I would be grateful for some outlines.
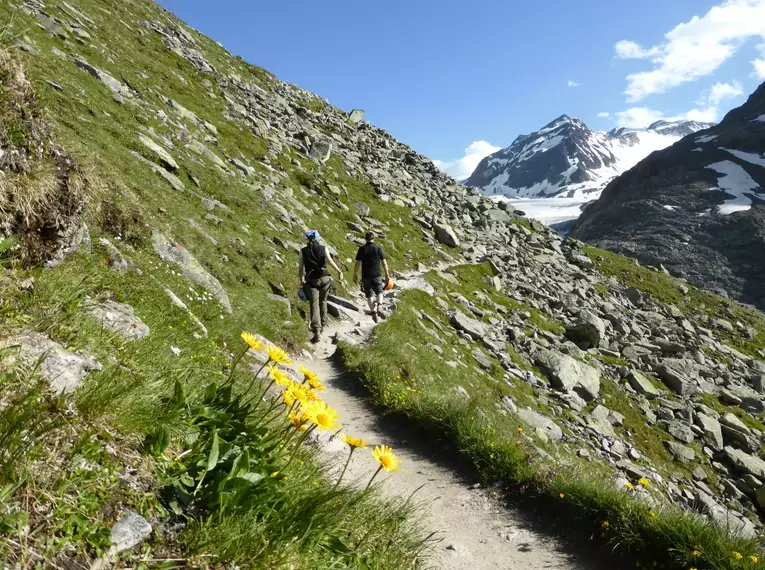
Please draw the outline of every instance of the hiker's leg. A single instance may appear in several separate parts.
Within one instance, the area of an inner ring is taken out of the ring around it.
[[[373,284],[368,278],[362,279],[362,284],[366,298],[370,311],[374,313],[376,309],[375,306],[375,299],[373,289]]]
[[[318,288],[311,286],[306,287],[306,292],[309,300],[310,308],[310,328],[312,332],[316,333],[321,330],[320,296],[320,292]],[[315,283],[311,283],[312,286]]]
[[[322,329],[326,326],[327,320],[327,300],[332,282],[332,278],[327,276],[322,278],[320,281],[319,295],[320,315],[320,321]]]
[[[380,312],[382,308],[383,299],[383,295],[384,294],[380,293],[376,296],[377,301],[376,302],[376,309],[378,313]]]

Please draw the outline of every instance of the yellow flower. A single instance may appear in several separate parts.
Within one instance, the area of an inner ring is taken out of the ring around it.
[[[375,459],[382,467],[386,471],[390,472],[400,470],[400,463],[389,446],[385,445],[380,446],[375,446],[373,450],[373,455]]]
[[[648,479],[644,478],[640,478],[638,482],[638,483],[644,487],[649,487],[651,483],[650,482]]]
[[[288,414],[288,418],[291,423],[294,427],[303,431],[305,430],[304,424],[307,422],[307,418],[305,418],[303,414],[299,413],[297,410],[293,410]]]
[[[732,554],[733,558],[737,560],[741,560],[743,557],[739,552],[733,551]]]
[[[300,371],[304,377],[304,381],[308,383],[311,387],[319,391],[324,391],[326,388],[322,385],[320,380],[317,374],[309,370],[302,366],[300,366]]]
[[[269,365],[268,370],[269,378],[276,384],[280,386],[285,387],[291,384],[292,380],[288,374],[280,370],[274,365]]]
[[[286,352],[280,348],[274,345],[270,345],[265,348],[270,361],[278,364],[291,365],[292,363],[288,356]]]
[[[601,524],[601,528],[605,530],[606,529],[610,526],[608,521],[606,521],[604,520]]]
[[[521,427],[518,427],[518,433],[523,433],[524,431],[525,430]]]
[[[260,340],[256,338],[253,334],[246,332],[242,332],[241,337],[250,348],[256,351],[262,351],[264,347],[264,343]]]
[[[693,550],[691,554],[692,556],[696,557],[700,555],[700,552],[697,550]]]
[[[656,518],[657,518],[658,515],[654,512],[652,511],[649,513],[651,517]]]
[[[758,557],[752,555],[749,557],[752,563],[757,564],[759,561]]]
[[[304,408],[306,416],[320,429],[327,430],[335,429],[339,427],[337,415],[337,412],[322,401],[316,400],[317,401],[304,402]]]
[[[631,482],[627,482],[626,485],[627,488],[631,490],[635,488],[633,484]]]
[[[283,390],[282,394],[284,402],[289,406],[291,406],[297,401],[301,403],[304,403],[308,401],[308,396],[305,389],[299,384],[290,380]]]
[[[368,443],[362,439],[351,436],[345,434],[341,434],[340,437],[347,445],[353,449],[361,448],[364,449],[368,447]]]
[[[560,499],[564,499],[565,498],[565,494],[564,493],[560,493],[559,495]]]
[[[303,386],[303,389],[306,395],[306,401],[320,401],[320,399],[316,393],[309,387]]]

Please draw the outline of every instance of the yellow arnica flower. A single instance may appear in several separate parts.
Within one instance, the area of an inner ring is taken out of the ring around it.
[[[631,490],[634,489],[634,485],[630,482],[627,482],[626,485],[627,488]]]
[[[288,418],[292,425],[296,428],[303,430],[305,429],[304,425],[307,421],[303,414],[299,413],[297,410],[293,410],[288,414]]]
[[[734,551],[732,553],[733,558],[737,560],[741,560],[743,557],[743,555],[738,552]]]
[[[337,421],[337,412],[322,401],[318,400],[304,403],[304,410],[306,415],[319,429],[326,430],[332,430],[340,427]]]
[[[693,550],[691,554],[694,557],[696,557],[700,555],[700,552],[697,550]]]
[[[559,495],[560,499],[564,499],[565,495],[564,493],[560,493]]]
[[[609,526],[609,522],[607,521],[603,521],[601,524],[601,528],[603,529],[607,529]]]
[[[752,563],[757,564],[759,561],[758,557],[752,555],[749,557]]]
[[[292,363],[288,356],[286,352],[280,348],[274,345],[270,345],[265,348],[270,361],[278,364],[291,365]]]
[[[301,403],[307,402],[308,396],[304,388],[299,384],[290,380],[283,390],[282,395],[284,401],[288,406],[292,406],[297,401]]]
[[[303,386],[303,389],[306,395],[306,401],[319,401],[320,399],[316,393],[309,387]]]
[[[324,392],[325,388],[322,384],[317,374],[313,372],[302,366],[300,366],[300,371],[304,377],[304,381],[308,383],[313,389]]]
[[[289,385],[293,381],[288,374],[280,370],[274,365],[270,365],[268,368],[268,372],[269,378],[276,384],[285,387]]]
[[[256,351],[262,351],[264,347],[264,343],[260,340],[256,338],[253,334],[246,332],[242,332],[241,337],[248,346],[252,349]]]
[[[340,437],[347,445],[353,449],[362,448],[364,449],[368,447],[368,443],[362,439],[351,436],[345,434],[341,434]]]
[[[385,445],[380,446],[375,446],[373,450],[373,455],[375,459],[382,467],[386,471],[390,472],[400,470],[400,463],[389,446]]]
[[[650,482],[648,479],[644,478],[640,478],[638,482],[638,483],[644,487],[649,487],[651,483]]]
[[[524,431],[525,430],[521,427],[518,427],[518,433],[523,433]]]

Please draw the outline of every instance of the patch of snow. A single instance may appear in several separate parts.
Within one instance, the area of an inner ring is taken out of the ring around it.
[[[707,143],[713,141],[717,139],[717,135],[706,135],[698,137],[695,140],[696,143]]]
[[[740,159],[755,165],[765,168],[765,157],[759,155],[755,153],[749,153],[745,152],[721,147],[725,151]]]
[[[637,144],[631,146],[621,139],[617,139],[613,145],[612,151],[617,159],[619,173],[627,171],[653,152],[666,148],[679,141],[681,137],[662,134],[649,131],[636,133],[639,140]]]
[[[580,197],[569,198],[565,197],[541,198],[521,198],[504,200],[517,209],[522,210],[528,218],[535,219],[548,226],[555,224],[577,219],[580,215],[583,207],[594,200],[598,196],[594,196],[587,199]],[[501,198],[494,197],[495,201]]]
[[[764,122],[765,122],[765,114],[762,115],[755,119],[755,121]]]
[[[668,205],[663,205],[663,208],[669,211],[674,211],[678,208],[676,206]]]
[[[703,149],[698,147],[693,149],[692,148],[691,152],[703,152]]]
[[[751,208],[752,204],[752,200],[749,194],[760,188],[758,184],[752,179],[743,167],[731,161],[726,160],[715,163],[705,167],[711,169],[722,175],[718,180],[719,188],[734,197],[729,200],[725,200],[725,204],[720,206],[720,213],[726,214]]]

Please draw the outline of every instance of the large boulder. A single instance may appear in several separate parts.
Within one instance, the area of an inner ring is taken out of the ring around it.
[[[665,443],[669,451],[677,461],[684,463],[689,463],[695,460],[696,456],[696,452],[691,448],[673,441],[665,442]]]
[[[530,408],[523,408],[516,413],[523,423],[532,428],[535,428],[541,434],[553,441],[558,441],[562,439],[563,435],[562,429],[549,418]]]
[[[308,155],[322,163],[326,163],[330,158],[332,150],[332,144],[329,140],[320,139],[313,142]]]
[[[358,109],[353,109],[350,113],[348,119],[351,124],[356,124],[360,123],[363,119],[365,113],[364,110]]]
[[[757,457],[748,454],[741,450],[726,445],[724,452],[733,465],[739,470],[746,474],[750,474],[760,479],[765,479],[765,461]]]
[[[601,342],[605,337],[605,323],[596,315],[589,311],[583,311],[579,316],[578,320],[567,328],[566,335],[572,341],[582,346],[582,348],[599,347]]]
[[[543,350],[537,358],[537,365],[545,372],[554,388],[565,392],[575,392],[587,401],[597,398],[600,392],[600,373],[594,368],[565,354],[547,350]]]
[[[449,247],[453,247],[455,248],[460,246],[460,241],[455,232],[449,225],[443,224],[437,224],[435,227],[435,233],[437,241]]]
[[[488,327],[484,323],[472,318],[457,310],[456,310],[449,314],[450,323],[457,330],[467,333],[476,340],[479,340],[488,335]]]
[[[663,363],[657,370],[657,374],[667,387],[679,395],[683,396],[697,391],[696,383],[691,379],[696,375],[696,370],[692,361],[685,359],[665,359]]]
[[[143,339],[149,336],[150,330],[148,326],[138,317],[134,314],[134,310],[131,306],[111,301],[107,301],[95,305],[89,308],[89,313],[100,323],[102,327],[115,333],[124,339],[130,341]]]
[[[627,377],[629,384],[635,391],[649,399],[657,398],[661,395],[661,391],[657,388],[654,385],[649,378],[638,370],[631,370]]]
[[[179,167],[175,160],[172,157],[164,148],[144,134],[138,134],[139,141],[149,150],[152,151],[166,168],[172,171],[177,171]]]
[[[712,417],[702,413],[697,413],[695,417],[695,423],[703,432],[705,440],[709,443],[710,446],[718,450],[723,448],[723,439],[722,430],[719,421]]]

